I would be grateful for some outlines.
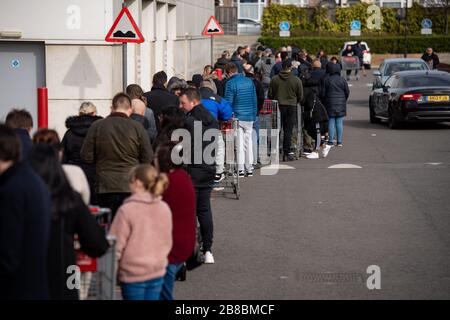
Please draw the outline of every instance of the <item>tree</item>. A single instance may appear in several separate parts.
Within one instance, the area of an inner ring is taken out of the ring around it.
[[[449,19],[448,19],[450,12],[449,13],[450,4],[450,0],[423,0],[422,3],[425,7],[438,7],[445,8],[445,34],[448,34],[449,32]]]

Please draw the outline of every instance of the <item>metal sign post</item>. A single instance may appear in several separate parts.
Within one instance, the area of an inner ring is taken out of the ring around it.
[[[123,89],[124,93],[126,91],[127,83],[127,43],[123,43],[122,46],[122,58],[123,82]]]
[[[127,85],[127,42],[137,43],[141,43],[145,41],[144,37],[138,27],[131,14],[127,8],[126,3],[122,3],[122,9],[113,24],[106,36],[104,41],[111,42],[117,42],[122,43],[122,60],[123,82],[123,89],[125,92]]]
[[[127,82],[127,44],[128,43],[124,42],[122,44],[122,61],[123,83],[123,92],[126,92]],[[122,3],[122,8],[126,8],[127,7],[125,2]]]
[[[214,66],[214,36],[211,35],[210,37],[211,39],[210,43],[211,41],[211,66]]]

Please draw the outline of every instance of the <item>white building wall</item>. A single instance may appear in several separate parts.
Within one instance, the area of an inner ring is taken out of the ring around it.
[[[110,103],[114,94],[122,90],[122,45],[111,44],[104,41],[105,36],[121,9],[122,0],[0,0],[0,31],[18,31],[23,36],[17,41],[44,41],[46,46],[46,80],[49,91],[49,127],[57,129],[61,135],[65,132],[64,123],[67,117],[76,113],[81,102],[85,100],[93,101],[99,109],[100,116],[108,116]],[[176,75],[189,78],[195,73],[199,73],[210,60],[210,38],[200,36],[204,26],[210,16],[214,14],[214,0],[127,0],[126,4],[141,30],[146,41],[142,44],[127,44],[127,76],[128,84],[139,83],[145,91],[150,90],[153,73],[164,69],[170,76]]]

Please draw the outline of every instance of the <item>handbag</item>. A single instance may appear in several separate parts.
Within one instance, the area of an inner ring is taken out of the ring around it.
[[[196,244],[194,248],[194,250],[189,258],[187,259],[186,264],[186,269],[189,271],[193,270],[204,264],[205,259],[200,247],[200,239],[201,237],[199,232],[199,228],[197,226],[196,231]]]
[[[314,95],[314,101],[313,106],[310,112],[310,119],[314,119],[315,122],[321,122],[328,121],[329,119],[326,109],[316,95]]]

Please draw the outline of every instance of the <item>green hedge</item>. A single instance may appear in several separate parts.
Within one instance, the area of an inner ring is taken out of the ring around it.
[[[365,3],[359,4],[345,8],[336,8],[336,19],[335,23],[328,19],[328,14],[326,9],[312,8],[301,8],[294,5],[286,5],[274,4],[264,9],[262,20],[262,33],[267,36],[271,35],[275,36],[279,31],[279,22],[288,20],[291,24],[291,36],[309,35],[318,33],[320,28],[321,33],[337,35],[347,35],[349,32],[351,20],[360,20],[362,23],[362,32],[366,35],[370,34],[377,35],[385,34],[390,35],[403,34],[405,25],[396,19],[397,9],[391,8],[381,8],[383,20],[381,24],[381,30],[369,30],[367,27],[367,21],[371,14],[367,12],[369,5]],[[433,34],[445,34],[445,8],[425,8],[414,2],[413,7],[408,10],[408,30],[411,35],[420,35],[421,27],[421,21],[425,18],[430,18],[433,22]]]
[[[277,49],[283,46],[294,45],[305,49],[312,54],[316,54],[320,49],[324,49],[329,55],[335,55],[339,53],[343,46],[345,41],[358,40],[367,41],[372,53],[382,54],[387,53],[395,54],[404,52],[404,37],[384,37],[380,36],[360,37],[316,37],[294,37],[288,38],[272,37],[262,36],[259,40],[264,46]],[[450,36],[408,36],[408,53],[422,53],[428,47],[433,47],[436,52],[450,52]]]

